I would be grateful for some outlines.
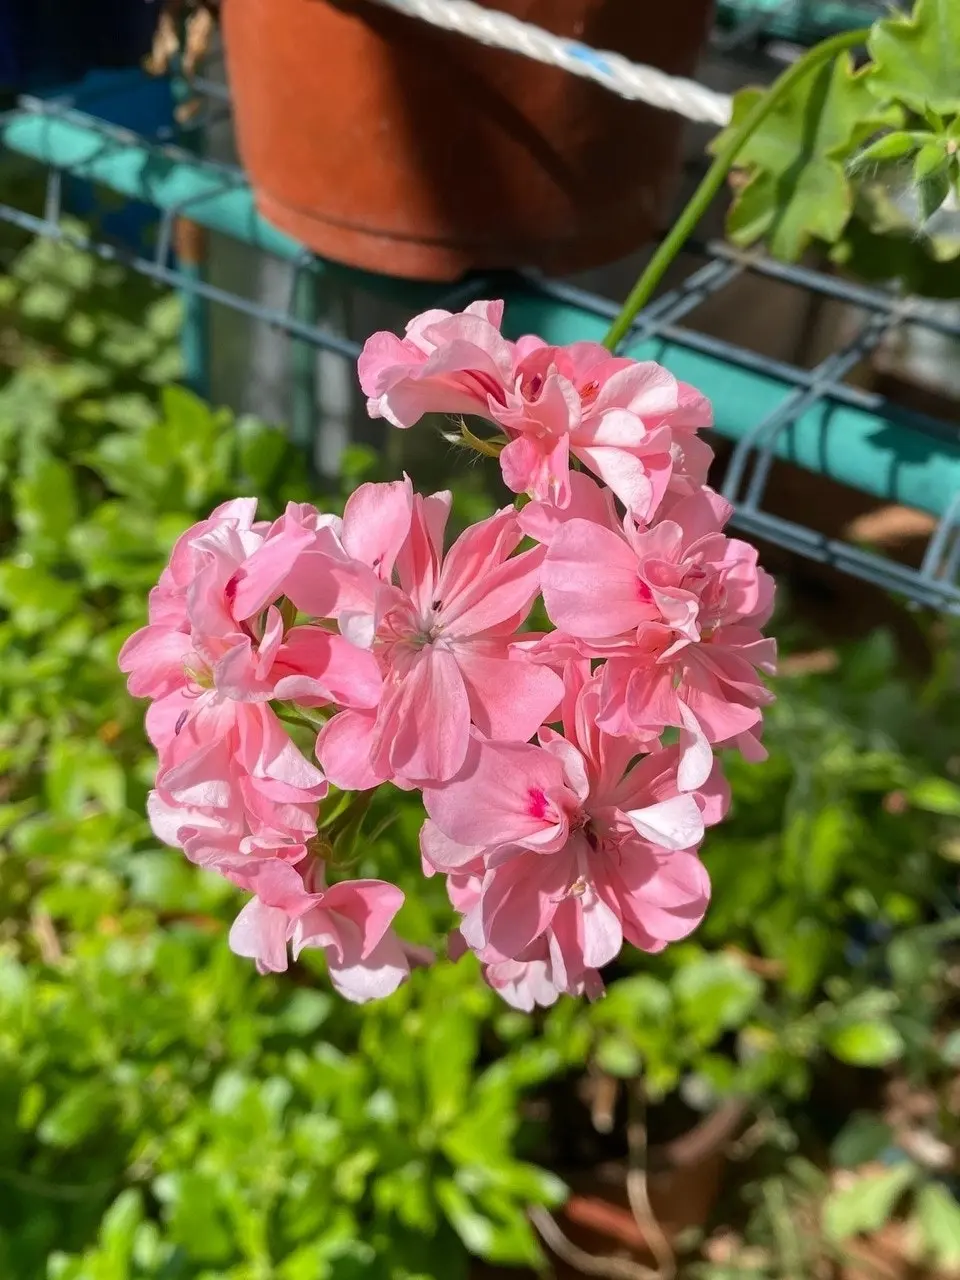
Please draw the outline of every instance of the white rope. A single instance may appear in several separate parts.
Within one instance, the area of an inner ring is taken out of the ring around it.
[[[726,125],[731,117],[731,99],[685,78],[673,77],[655,68],[636,64],[614,52],[600,52],[578,42],[560,37],[510,15],[486,8],[469,0],[374,0],[380,5],[494,47],[512,51],[594,81],[620,96],[679,114],[690,120],[720,126]]]

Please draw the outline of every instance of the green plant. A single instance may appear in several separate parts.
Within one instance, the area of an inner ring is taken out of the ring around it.
[[[234,907],[231,892],[157,847],[142,813],[154,763],[115,662],[120,643],[140,621],[146,595],[180,530],[236,489],[258,493],[265,514],[304,496],[301,458],[274,429],[212,409],[167,381],[176,373],[177,303],[67,247],[38,240],[1,281],[0,352],[0,639],[6,657],[0,681],[0,1089],[6,1120],[0,1128],[0,1268],[11,1277],[305,1277],[454,1277],[463,1271],[467,1251],[517,1261],[540,1257],[524,1206],[556,1203],[562,1191],[556,1179],[517,1158],[520,1091],[552,1066],[548,1057],[531,1076],[531,1058],[478,1067],[480,1034],[495,1018],[494,998],[465,966],[419,974],[410,991],[381,1011],[340,1011],[323,991],[262,979],[226,950],[224,933]],[[402,802],[375,816],[382,833],[363,856],[394,863],[402,883],[420,816]],[[444,898],[418,895],[404,924],[407,935],[437,946],[451,916]],[[349,488],[372,461],[356,451],[347,459]]]
[[[710,144],[714,159],[702,181],[641,274],[603,341],[612,350],[618,346],[728,177],[735,172],[735,195],[726,228],[734,243],[746,247],[763,240],[774,255],[795,262],[813,244],[829,251],[833,259],[866,278],[896,281],[909,291],[953,298],[959,291],[960,234],[958,229],[960,105],[960,19],[952,0],[916,0],[912,15],[899,14],[825,40],[807,51],[767,89],[746,88],[735,96],[731,124]],[[871,59],[865,67],[855,68],[851,50],[866,44]]]
[[[897,280],[908,291],[955,297],[960,287],[960,234],[957,211],[960,175],[956,149],[960,140],[960,17],[952,0],[918,0],[912,14],[894,14],[876,23],[865,39],[869,61],[857,68],[848,53],[797,80],[739,151],[735,163],[739,175],[726,229],[734,243],[745,247],[762,240],[776,257],[796,262],[810,246],[825,249],[834,260],[866,279]],[[736,95],[732,125],[713,145],[719,153],[765,94],[749,88]]]

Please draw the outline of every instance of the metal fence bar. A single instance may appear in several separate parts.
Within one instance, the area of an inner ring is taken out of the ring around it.
[[[714,402],[717,432],[735,442],[735,465],[728,484],[739,495],[750,456],[756,463],[745,496],[734,514],[738,527],[814,560],[830,564],[923,604],[960,614],[960,535],[960,434],[956,426],[892,406],[880,396],[840,381],[893,325],[916,324],[941,334],[960,337],[960,325],[925,305],[713,244],[702,250],[706,259],[684,282],[654,300],[638,318],[622,349],[635,357],[659,359],[680,378],[696,385]],[[226,306],[294,337],[297,366],[313,366],[316,347],[353,361],[358,344],[319,326],[302,293],[307,277],[312,291],[347,286],[399,301],[411,311],[434,305],[456,310],[477,297],[505,296],[509,337],[533,330],[554,343],[601,338],[617,309],[614,303],[571,285],[527,274],[499,273],[475,276],[449,288],[390,280],[324,263],[259,217],[245,176],[233,167],[200,160],[181,147],[160,145],[72,110],[67,103],[28,103],[0,120],[0,141],[50,169],[44,218],[0,204],[0,218],[35,234],[59,238],[138,271],[157,282]],[[153,258],[72,232],[59,225],[61,172],[76,174],[159,208],[166,228],[187,209],[191,221],[276,256],[291,265],[291,302],[284,311],[203,282],[169,264],[169,236],[162,235]],[[812,370],[771,359],[680,324],[704,302],[745,272],[780,281],[869,314],[853,339]],[[767,471],[776,456],[879,497],[917,507],[941,517],[920,571],[760,510]],[[305,398],[298,412],[298,435],[306,437],[312,411]]]

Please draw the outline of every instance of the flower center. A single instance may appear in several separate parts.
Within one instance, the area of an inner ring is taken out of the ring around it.
[[[199,690],[205,690],[213,688],[214,684],[212,673],[200,657],[196,653],[192,652],[183,657],[182,663],[183,671],[188,683],[194,686]]]
[[[538,787],[532,787],[528,789],[527,800],[527,812],[529,816],[537,820],[541,820],[545,817],[548,805],[547,798],[544,791]]]

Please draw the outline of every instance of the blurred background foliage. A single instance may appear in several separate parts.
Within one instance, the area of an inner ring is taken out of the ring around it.
[[[21,1280],[459,1280],[475,1258],[539,1267],[544,1259],[528,1214],[531,1206],[560,1211],[569,1180],[627,1156],[625,1111],[641,1080],[655,1147],[736,1103],[742,1112],[718,1219],[677,1242],[690,1248],[690,1275],[820,1276],[859,1236],[899,1220],[914,1256],[935,1273],[960,1264],[960,1215],[956,1195],[960,1062],[957,876],[960,859],[959,646],[945,623],[931,631],[929,670],[908,678],[891,639],[879,632],[844,653],[816,646],[784,600],[776,626],[788,658],[766,729],[771,758],[760,767],[729,760],[734,814],[705,844],[715,901],[696,938],[656,958],[635,955],[611,974],[608,998],[593,1006],[569,1000],[531,1017],[512,1011],[483,986],[473,963],[440,961],[387,1001],[361,1009],[333,999],[320,965],[265,979],[226,949],[226,930],[240,903],[231,887],[154,843],[143,812],[154,760],[115,664],[120,643],[142,621],[147,595],[179,531],[236,492],[258,494],[265,515],[312,496],[302,458],[273,427],[211,408],[178,386],[178,301],[65,246],[42,241],[26,246],[0,281],[0,1139],[0,1275]],[[409,893],[400,923],[407,935],[442,952],[451,916],[441,885],[420,876],[417,799],[396,791],[378,805],[358,871],[397,880]],[[427,429],[392,437],[386,458],[354,448],[323,501],[335,508],[359,481],[407,466],[422,487],[457,465],[458,516],[474,520],[491,504],[483,471],[465,466]]]

